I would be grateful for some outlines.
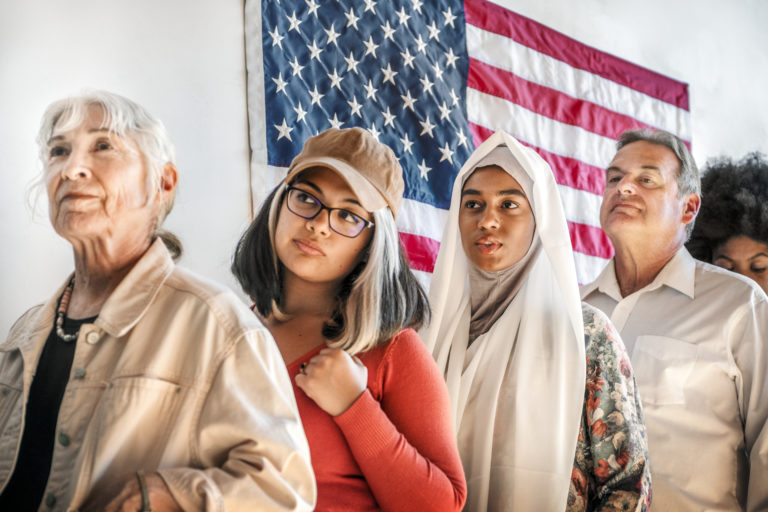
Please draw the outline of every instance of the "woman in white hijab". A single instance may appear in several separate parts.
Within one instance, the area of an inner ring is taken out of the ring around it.
[[[501,131],[480,145],[461,170],[454,184],[451,205],[430,289],[433,320],[422,336],[446,377],[453,408],[454,424],[468,485],[467,511],[515,511],[646,510],[650,503],[650,472],[647,462],[647,446],[641,408],[629,360],[618,334],[604,314],[580,302],[570,239],[557,188],[549,166],[535,153]]]

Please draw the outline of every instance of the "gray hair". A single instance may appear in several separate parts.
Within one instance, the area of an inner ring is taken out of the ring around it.
[[[690,194],[696,194],[701,196],[701,180],[697,166],[688,148],[680,138],[669,132],[657,129],[640,129],[624,131],[617,140],[616,145],[617,151],[625,146],[634,142],[642,141],[663,146],[671,150],[679,162],[679,168],[677,174],[678,198],[682,198]],[[686,235],[690,238],[696,218],[686,225]]]
[[[37,138],[40,159],[46,168],[50,147],[50,142],[54,129],[65,130],[73,129],[81,125],[87,117],[89,108],[93,106],[99,107],[103,110],[105,128],[110,132],[121,137],[129,138],[136,143],[147,167],[146,188],[150,202],[160,190],[164,166],[169,163],[175,165],[175,150],[165,127],[162,122],[151,114],[142,106],[125,97],[107,91],[95,90],[56,101],[47,108],[43,116]],[[174,234],[159,229],[161,225],[173,206],[176,189],[162,206],[155,227],[155,236],[160,236],[176,260],[182,253],[181,243]]]

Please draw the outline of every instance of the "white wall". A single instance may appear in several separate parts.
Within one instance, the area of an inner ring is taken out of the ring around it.
[[[34,138],[42,112],[49,102],[86,87],[110,89],[138,101],[165,122],[177,146],[181,182],[177,203],[166,224],[182,238],[187,250],[181,264],[237,288],[228,271],[232,248],[248,221],[249,205],[242,0],[151,0],[111,1],[3,0],[0,4],[0,164],[3,168],[0,206],[0,333],[6,333],[15,318],[31,305],[46,299],[72,269],[70,248],[49,228],[43,199],[37,219],[32,219],[23,201],[26,187],[39,171]],[[761,0],[647,0],[639,3],[608,0],[499,0],[504,5],[582,41],[690,84],[694,156],[701,163],[712,154],[740,155],[756,148],[768,153],[768,2]]]

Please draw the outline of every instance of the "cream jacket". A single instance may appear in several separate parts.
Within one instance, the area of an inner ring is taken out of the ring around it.
[[[156,241],[109,297],[94,324],[85,324],[80,330],[70,376],[59,412],[51,471],[40,510],[102,510],[139,468],[160,473],[183,510],[234,511],[312,510],[315,499],[315,487],[307,445],[286,368],[269,333],[233,294],[175,266],[161,241]],[[5,486],[13,470],[23,428],[25,404],[40,353],[54,323],[56,302],[63,290],[63,285],[46,304],[32,308],[15,323],[7,340],[0,345],[0,488]]]

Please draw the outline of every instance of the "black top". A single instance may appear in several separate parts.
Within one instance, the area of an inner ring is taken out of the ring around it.
[[[57,334],[54,326],[48,337],[40,357],[35,375],[32,381],[26,407],[24,429],[14,471],[7,485],[0,496],[0,510],[37,510],[41,503],[51,467],[55,440],[58,414],[70,373],[77,341],[65,342]],[[74,320],[65,317],[63,327],[64,333],[71,334],[78,332],[82,324],[93,323],[96,317]]]

